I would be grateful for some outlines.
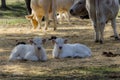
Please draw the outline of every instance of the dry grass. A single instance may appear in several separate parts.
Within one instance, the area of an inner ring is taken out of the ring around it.
[[[92,80],[96,80],[96,78],[101,79],[107,80],[108,79],[119,79],[120,77],[120,57],[111,57],[113,58],[106,57],[101,55],[103,51],[111,51],[114,53],[120,53],[120,41],[116,41],[112,38],[109,37],[114,34],[113,33],[111,26],[108,23],[105,29],[105,36],[104,34],[105,39],[105,43],[101,45],[101,44],[94,43],[93,37],[94,35],[93,27],[91,25],[90,20],[83,20],[72,18],[72,25],[69,25],[65,22],[64,24],[58,25],[58,30],[54,31],[50,30],[52,29],[52,24],[50,27],[48,31],[46,32],[44,32],[40,30],[31,30],[30,28],[31,24],[28,22],[29,23],[24,23],[8,24],[10,25],[5,24],[1,24],[0,27],[0,79],[6,80],[27,79],[32,79],[51,80],[55,79],[56,80],[74,80],[74,79],[78,80],[80,79],[84,80],[88,79],[87,80],[91,79]],[[18,61],[14,62],[8,62],[8,58],[12,49],[13,49],[16,43],[15,40],[23,41],[27,41],[28,39],[33,37],[36,36],[40,36],[44,38],[48,38],[53,35],[60,37],[64,37],[69,39],[69,43],[79,43],[84,44],[91,48],[92,50],[92,57],[84,59],[63,59],[57,60],[59,59],[53,59],[51,53],[52,55],[52,50],[53,46],[51,42],[47,42],[45,45],[46,51],[47,49],[48,61],[46,62],[29,62],[31,61],[21,62]],[[120,34],[120,21],[118,18],[117,22],[118,30]]]

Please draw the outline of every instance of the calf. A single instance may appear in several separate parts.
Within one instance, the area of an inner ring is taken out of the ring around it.
[[[59,38],[57,38],[52,41],[55,43],[54,48],[52,54],[54,59],[55,58],[63,58],[70,57],[75,58],[73,57],[78,57],[83,58],[92,56],[91,55],[91,50],[86,46],[85,45],[76,43],[77,44],[66,44],[67,40],[65,39]]]
[[[30,40],[31,44],[25,44],[27,45],[21,44],[17,45],[12,51],[9,58],[9,61],[22,60],[27,60],[36,61],[40,60],[45,61],[47,60],[46,52],[44,48],[42,47],[42,43],[46,42],[45,41],[44,39],[37,37],[36,37],[32,40]]]

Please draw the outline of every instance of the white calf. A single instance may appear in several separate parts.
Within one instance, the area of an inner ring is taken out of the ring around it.
[[[45,61],[47,60],[46,52],[44,48],[42,47],[42,43],[46,41],[45,40],[37,37],[35,38],[32,40],[31,39],[31,44],[27,44],[25,45],[21,44],[17,46],[13,49],[11,55],[10,53],[9,61],[21,60],[25,60],[23,59],[27,60],[36,61],[40,60]]]
[[[54,48],[52,54],[53,54],[53,58],[63,58],[70,57],[75,58],[73,57],[78,57],[83,58],[92,56],[91,55],[91,50],[86,46],[85,45],[76,43],[77,44],[64,44],[68,41],[66,39],[58,38],[53,40],[55,43]]]

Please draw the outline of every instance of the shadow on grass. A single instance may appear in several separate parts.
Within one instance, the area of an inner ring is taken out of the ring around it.
[[[1,8],[0,9],[0,13],[1,11],[0,16],[1,18],[5,18],[18,17],[24,17],[27,13],[27,11],[25,7],[25,3],[14,3],[7,6],[9,7],[5,9]]]
[[[93,67],[63,67],[59,69],[53,69],[51,72],[55,74],[50,75],[50,72],[45,73],[47,74],[41,75],[35,75],[37,76],[31,75],[25,75],[27,74],[23,75],[19,75],[11,73],[7,73],[3,72],[0,73],[0,78],[3,79],[1,78],[8,80],[17,80],[15,79],[19,80],[23,79],[28,80],[34,80],[32,79],[36,80],[40,79],[38,80],[119,80],[120,78],[120,71],[112,70],[119,67],[120,65],[117,65],[113,67],[109,66]],[[59,73],[64,72],[66,71],[69,73],[67,74],[63,73],[62,75]],[[80,72],[82,72],[85,71],[86,73],[84,74]],[[71,71],[75,71],[73,72],[71,74]]]

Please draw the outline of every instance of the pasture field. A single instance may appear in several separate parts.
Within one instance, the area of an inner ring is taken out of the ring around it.
[[[0,10],[0,80],[120,80],[120,56],[112,57],[107,57],[102,55],[103,51],[112,52],[115,54],[120,54],[120,41],[116,41],[112,38],[109,36],[113,35],[112,27],[111,27],[110,23],[107,24],[105,28],[104,39],[105,37],[105,42],[104,44],[94,43],[94,32],[93,28],[89,19],[87,20],[85,19],[83,20],[72,17],[71,20],[72,25],[69,25],[66,21],[62,24],[58,24],[58,29],[55,31],[52,30],[53,25],[51,24],[48,30],[45,32],[41,30],[32,30],[31,27],[32,27],[29,21],[24,18],[26,17],[24,17],[27,13],[25,10],[25,6],[23,3],[9,2],[9,6],[13,9],[11,10]],[[91,48],[92,52],[92,56],[90,58],[80,59],[74,59],[70,58],[62,59],[53,59],[52,57],[52,53],[53,45],[51,41],[47,41],[45,45],[44,46],[47,52],[48,59],[49,60],[45,62],[41,62],[21,61],[9,62],[8,60],[11,50],[15,47],[16,41],[16,40],[28,42],[28,39],[38,36],[45,38],[49,38],[54,35],[55,36],[66,38],[68,39],[68,43],[79,43],[84,44]],[[120,34],[120,19],[118,16],[117,21],[118,31]],[[43,25],[44,21],[42,24]]]

